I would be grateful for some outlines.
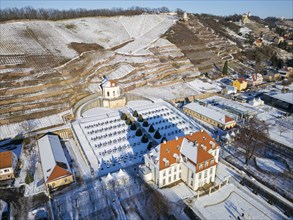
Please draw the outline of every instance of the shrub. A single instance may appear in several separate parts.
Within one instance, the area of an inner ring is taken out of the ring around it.
[[[152,133],[156,130],[154,128],[152,124],[149,129],[149,132]]]
[[[135,117],[138,117],[138,112],[135,110],[133,113],[134,118]]]
[[[140,114],[138,118],[139,123],[140,122],[143,122],[144,119],[143,118],[141,114]]]
[[[153,146],[152,142],[150,142],[147,147],[148,151],[149,149],[150,151]]]
[[[131,125],[132,123],[130,119],[128,118],[127,117],[126,123],[127,125]]]
[[[144,120],[143,125],[144,127],[148,127],[149,125],[147,120]]]
[[[142,136],[142,132],[141,129],[138,129],[136,132],[136,136]]]
[[[160,135],[159,131],[156,131],[155,135],[153,136],[157,139],[160,139],[161,137],[161,133]]]
[[[136,123],[133,123],[130,128],[132,130],[136,130],[137,128],[135,124]]]
[[[148,141],[148,137],[144,134],[141,140],[143,144],[144,143],[147,143]]]
[[[164,136],[161,141],[162,144],[165,140],[167,143],[167,140]]]
[[[122,113],[121,118],[122,120],[126,120],[127,119],[127,115],[124,113]]]

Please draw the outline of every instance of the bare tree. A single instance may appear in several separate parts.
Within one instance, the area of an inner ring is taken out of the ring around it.
[[[266,141],[267,141],[268,133],[268,126],[266,123],[255,118],[252,118],[248,120],[244,126],[240,126],[239,131],[240,131],[237,137],[236,138],[236,142],[234,143],[238,144],[245,149],[245,162],[246,166],[248,164],[250,159],[254,156],[256,148],[264,147],[263,146]]]

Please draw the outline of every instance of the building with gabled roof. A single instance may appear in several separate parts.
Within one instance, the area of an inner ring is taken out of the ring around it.
[[[201,105],[198,103],[191,103],[186,105],[185,105],[183,109],[184,112],[192,117],[197,118],[210,124],[216,127],[218,127],[224,130],[232,128],[236,125],[236,121],[230,117],[214,109]]]
[[[160,188],[181,180],[185,182],[188,186],[194,190],[197,190],[198,188],[215,181],[216,170],[216,166],[218,162],[220,147],[210,135],[205,131],[202,130],[179,138],[177,137],[170,141],[161,143],[144,156],[145,161],[145,165],[150,171],[151,175],[150,179],[156,183]]]
[[[11,151],[6,151],[4,152],[0,152],[0,181],[6,180],[13,179],[15,178],[14,174],[14,170],[16,166],[17,162],[17,158],[15,154]]]
[[[70,169],[68,162],[66,158],[60,141],[58,135],[48,134],[40,138],[38,141],[39,150],[42,167],[44,178],[45,183],[48,189],[54,189],[61,186],[66,185],[73,182],[74,180],[73,176]]]
[[[233,81],[233,86],[236,87],[238,91],[241,91],[246,89],[248,84],[246,80],[244,78],[240,78]]]
[[[100,87],[102,90],[103,97],[102,101],[102,105],[103,107],[112,108],[116,108],[120,107],[125,106],[126,102],[126,98],[125,95],[122,94],[122,91],[116,80],[110,80],[106,77],[104,77],[100,85]]]

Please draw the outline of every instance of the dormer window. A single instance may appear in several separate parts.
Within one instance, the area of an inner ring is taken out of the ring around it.
[[[208,165],[208,161],[205,162],[205,167],[209,166]]]
[[[163,161],[165,165],[165,167],[169,166],[169,160],[168,162],[167,158],[163,158]]]
[[[203,167],[203,165],[201,164],[199,164],[199,169],[200,171]]]
[[[214,159],[212,159],[210,163],[212,166],[214,163]]]
[[[177,163],[179,163],[179,159],[180,159],[178,154],[174,153],[173,156],[176,160]]]

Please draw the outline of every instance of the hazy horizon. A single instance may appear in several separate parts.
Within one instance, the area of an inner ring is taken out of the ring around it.
[[[125,9],[138,6],[138,7],[157,8],[165,6],[171,10],[175,10],[177,8],[181,8],[181,9],[191,13],[206,13],[215,15],[226,16],[236,14],[242,14],[250,11],[254,15],[258,16],[262,18],[274,16],[275,17],[284,17],[292,20],[292,16],[293,1],[289,0],[272,1],[258,0],[255,1],[251,0],[238,0],[240,1],[228,0],[222,1],[216,0],[196,1],[198,0],[181,1],[156,1],[152,0],[146,1],[101,1],[97,0],[75,1],[59,1],[55,0],[45,1],[7,0],[1,0],[1,9],[12,8],[20,8],[28,6],[35,8],[55,9],[64,10],[81,8],[90,9],[102,9],[121,8]]]

